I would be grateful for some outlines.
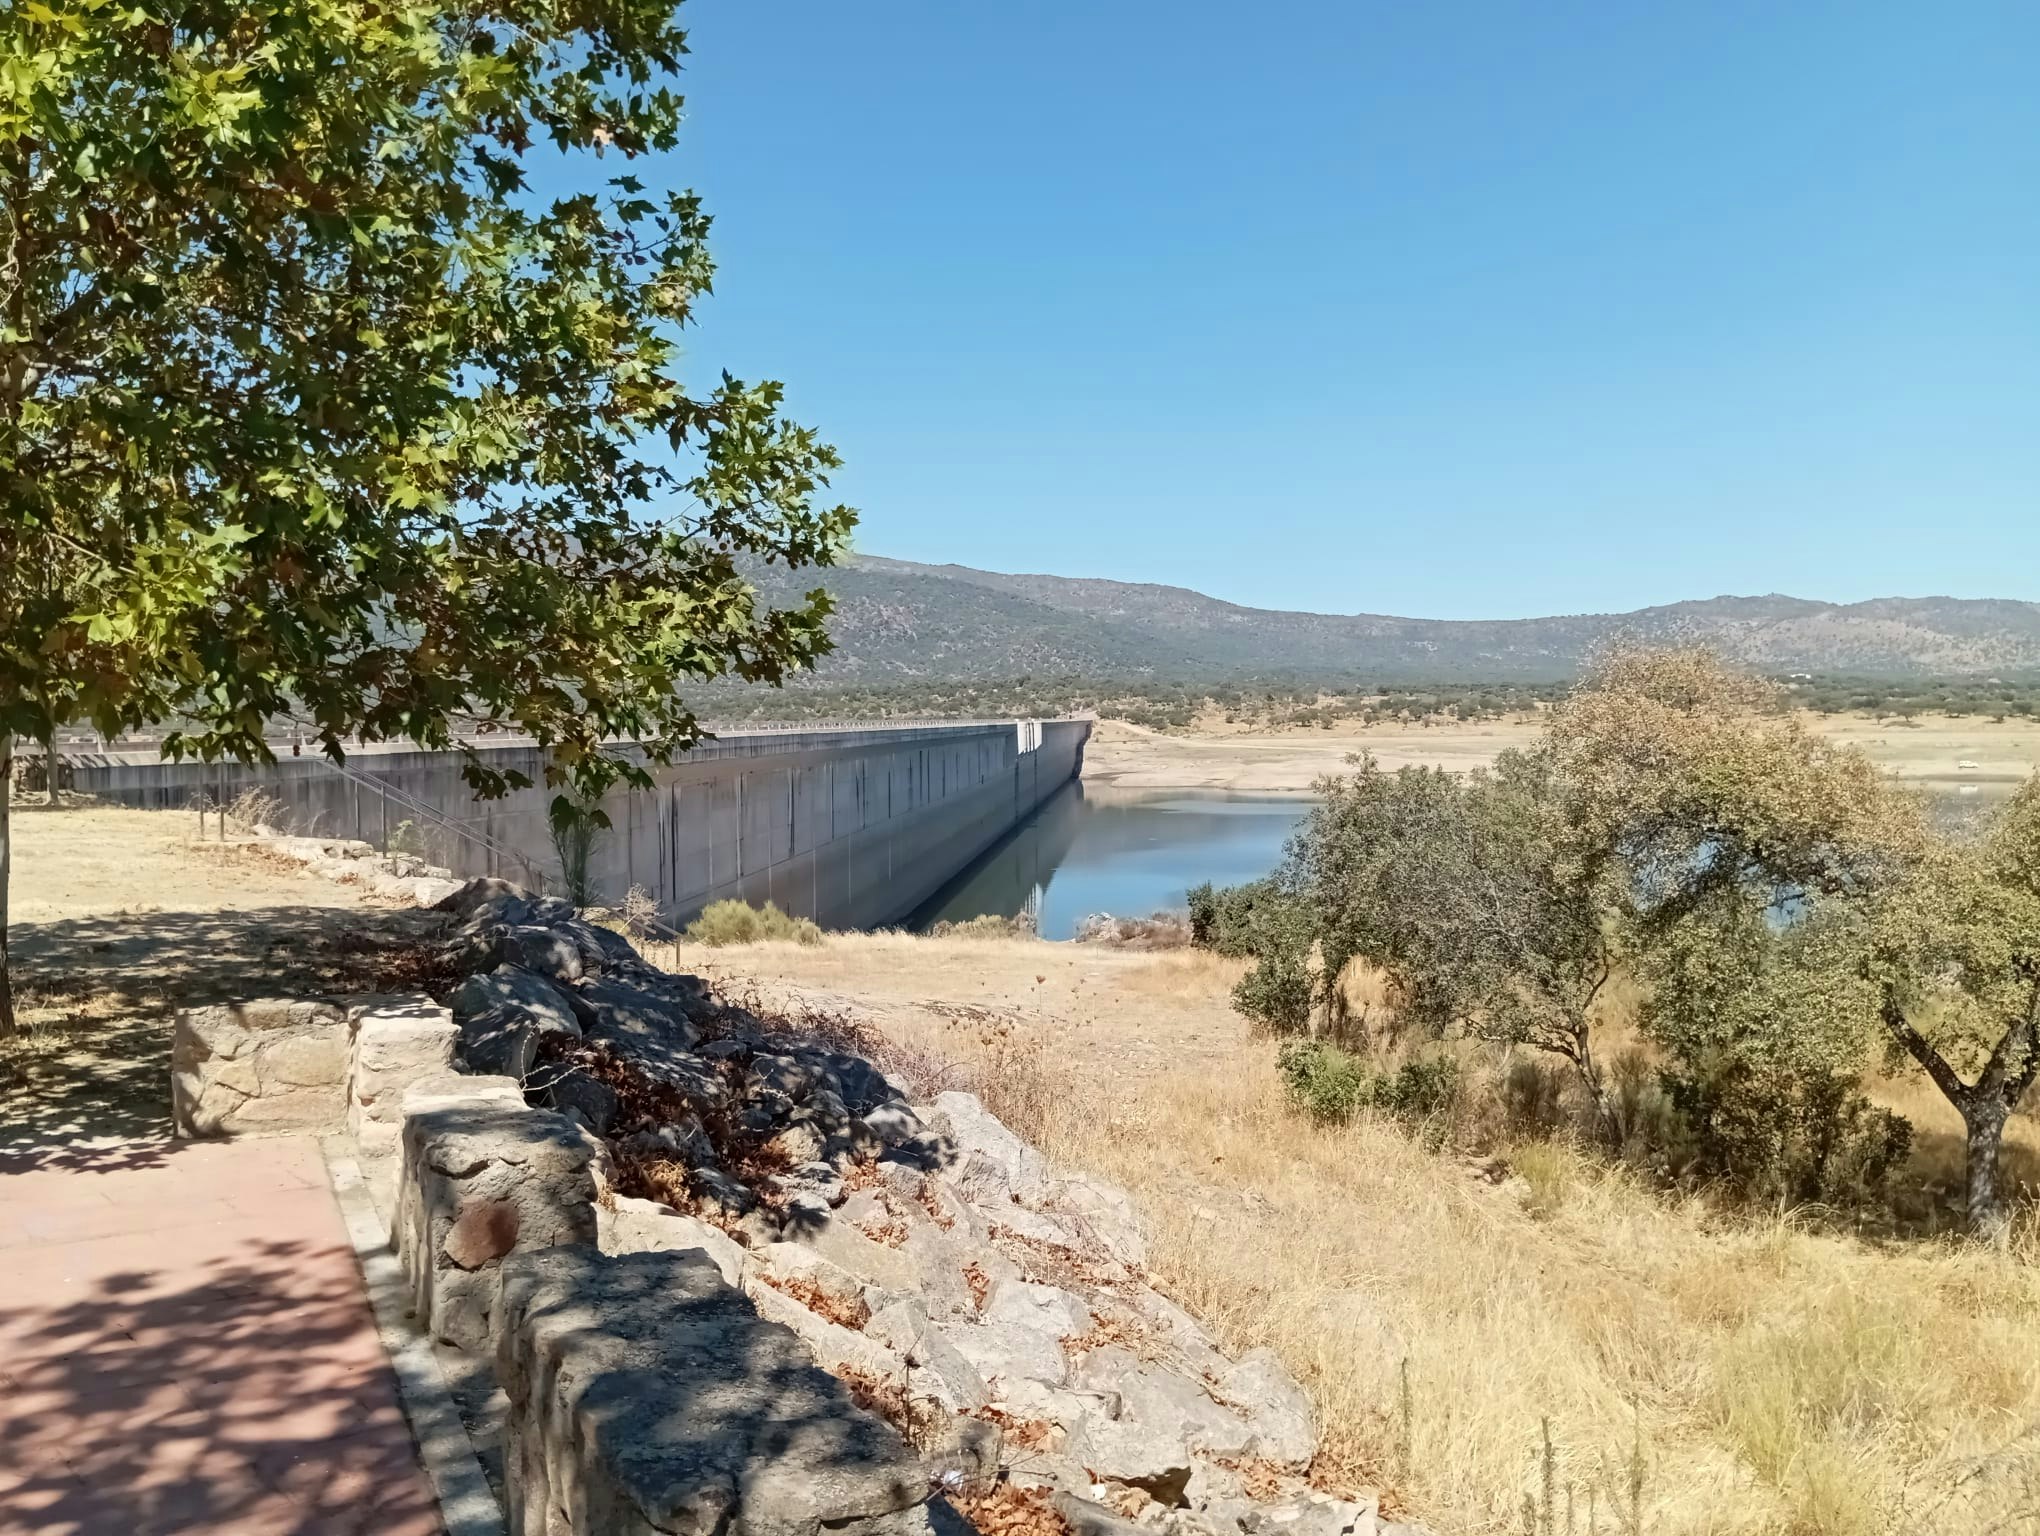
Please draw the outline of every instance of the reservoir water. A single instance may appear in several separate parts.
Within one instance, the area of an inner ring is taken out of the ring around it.
[[[1081,919],[1095,912],[1130,918],[1183,907],[1187,890],[1198,883],[1234,884],[1266,876],[1278,862],[1287,837],[1313,802],[1301,797],[1274,798],[1191,791],[1134,792],[1086,788],[1080,780],[1070,784],[930,901],[917,917],[917,925],[1032,912],[1044,939],[1069,939]]]
[[[1057,793],[1003,841],[973,863],[917,913],[912,926],[1031,912],[1044,939],[1068,939],[1083,918],[1097,912],[1132,918],[1184,907],[1187,889],[1204,881],[1226,886],[1263,877],[1279,863],[1285,842],[1313,801],[1302,797],[1260,797],[1196,791],[1135,791],[1089,788],[1078,779]],[[1952,829],[1964,827],[2004,802],[2015,782],[1912,781],[1927,792],[1937,818]]]

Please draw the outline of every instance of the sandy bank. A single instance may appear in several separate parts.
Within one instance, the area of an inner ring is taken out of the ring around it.
[[[1350,756],[1369,751],[1385,766],[1428,765],[1459,771],[1490,764],[1503,749],[1530,745],[1538,730],[1530,720],[1441,727],[1381,726],[1364,729],[1165,734],[1119,721],[1100,720],[1086,750],[1084,782],[1124,790],[1208,789],[1245,793],[1306,793],[1317,778],[1347,771]],[[2004,788],[2040,769],[2040,723],[2016,720],[1998,724],[1983,718],[1924,719],[1915,726],[1845,714],[1807,717],[1814,730],[1862,749],[1897,776],[1939,789],[1967,783]]]

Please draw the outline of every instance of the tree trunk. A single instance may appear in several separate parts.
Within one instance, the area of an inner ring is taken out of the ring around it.
[[[17,1034],[7,942],[8,918],[8,895],[11,870],[11,836],[10,813],[12,769],[12,736],[0,731],[0,1039],[12,1038]]]
[[[2001,1246],[2008,1237],[2009,1220],[1998,1186],[2001,1141],[2009,1109],[1997,1095],[1984,1095],[1967,1104],[1959,1105],[1964,1118],[1966,1151],[1966,1215],[1969,1234],[1982,1241]]]
[[[1887,994],[1881,1012],[1886,1027],[1924,1069],[1963,1118],[1965,1130],[1966,1174],[1965,1211],[1970,1235],[1983,1241],[2001,1245],[2008,1236],[2009,1218],[1997,1185],[2003,1129],[2010,1113],[2040,1073],[2040,978],[2035,978],[2025,1014],[2011,1021],[1974,1084],[1965,1083],[1941,1054],[1913,1026],[1896,998]]]
[[[59,762],[52,730],[41,739],[46,779],[45,804],[53,808],[59,804],[58,785]]]
[[[1577,1072],[1593,1106],[1601,1134],[1610,1147],[1620,1149],[1623,1133],[1592,1049],[1590,1022],[1583,1020],[1574,1027],[1574,1049],[1570,1054]]]

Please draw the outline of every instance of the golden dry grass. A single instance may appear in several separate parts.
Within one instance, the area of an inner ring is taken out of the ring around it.
[[[1235,969],[1208,956],[1124,956],[1065,944],[969,945],[891,937],[837,937],[816,951],[720,952],[733,973],[750,957],[784,989],[820,983],[832,996],[870,999],[880,1025],[909,1049],[954,1059],[995,1108],[1055,1156],[1123,1183],[1148,1213],[1157,1280],[1233,1346],[1272,1345],[1305,1382],[1321,1416],[1329,1475],[1373,1486],[1441,1532],[1518,1531],[1523,1495],[1536,1487],[1540,1420],[1550,1419],[1561,1489],[1573,1485],[1582,1524],[1591,1488],[1605,1529],[1634,1443],[1644,1447],[1646,1530],[1664,1533],[1794,1533],[1799,1536],[2040,1531],[2040,1243],[2028,1229],[2011,1255],[1937,1242],[1879,1244],[1790,1219],[1725,1215],[1698,1200],[1666,1198],[1552,1143],[1516,1151],[1513,1170],[1429,1151],[1387,1122],[1313,1126],[1286,1106],[1268,1046],[1231,1019],[1221,1050],[1212,1024]],[[1028,998],[997,1027],[910,998],[1016,987]],[[1397,1402],[1406,1360],[1411,1408],[1407,1451]],[[1190,1051],[1171,1064],[1167,1046],[1180,1028]],[[1078,997],[1089,1011],[1080,1025],[1059,1010]]]

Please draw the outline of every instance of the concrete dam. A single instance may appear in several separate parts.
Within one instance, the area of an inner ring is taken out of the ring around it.
[[[664,765],[649,765],[651,790],[615,790],[600,803],[612,823],[588,851],[588,884],[594,901],[613,904],[635,885],[650,893],[666,923],[683,926],[711,902],[728,898],[776,905],[834,929],[902,923],[1081,771],[1088,720],[1022,721],[731,730]],[[184,812],[227,804],[254,788],[280,800],[288,831],[360,839],[469,876],[489,874],[563,890],[564,872],[549,831],[542,749],[529,743],[479,746],[490,766],[522,773],[537,787],[478,802],[461,777],[459,753],[370,747],[350,755],[344,769],[310,753],[264,765],[172,763],[139,754],[67,754],[76,788],[113,803]]]

